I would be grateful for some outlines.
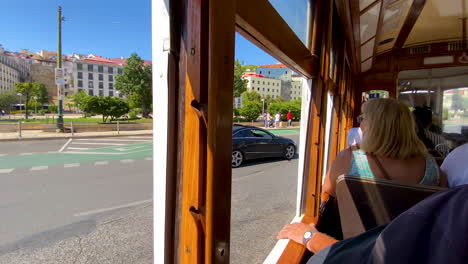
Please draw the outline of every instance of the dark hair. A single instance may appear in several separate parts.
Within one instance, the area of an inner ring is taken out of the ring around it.
[[[413,112],[414,117],[417,122],[421,122],[420,123],[421,126],[422,124],[423,128],[427,128],[432,122],[432,112],[430,108],[426,107],[415,107],[415,109]]]

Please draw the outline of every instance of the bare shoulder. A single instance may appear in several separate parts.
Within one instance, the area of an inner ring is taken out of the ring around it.
[[[349,171],[352,154],[352,150],[351,148],[347,148],[347,149],[341,151],[336,157],[332,164],[330,176],[334,177],[335,178],[342,174],[346,173]]]
[[[335,162],[338,163],[344,163],[348,164],[351,160],[352,154],[352,149],[353,148],[349,147],[338,153],[338,155],[336,157]]]

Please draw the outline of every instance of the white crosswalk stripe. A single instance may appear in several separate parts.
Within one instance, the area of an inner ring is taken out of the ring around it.
[[[36,166],[34,167],[33,167],[29,170],[32,171],[44,170],[48,169],[48,166]]]
[[[71,163],[69,164],[64,164],[64,168],[69,168],[78,167],[81,165],[78,163]]]
[[[13,171],[15,169],[0,169],[0,173],[9,173]]]
[[[18,155],[22,156],[29,155],[33,155],[33,153],[21,153]]]
[[[6,156],[8,154],[0,154],[0,158],[2,156]]]
[[[68,149],[75,150],[87,150],[90,148],[82,148],[72,147],[68,147]]]
[[[97,166],[102,165],[107,165],[110,163],[107,161],[100,161],[93,163]]]
[[[153,160],[153,158],[145,158],[145,160]]]
[[[121,160],[121,162],[127,164],[128,163],[132,163],[135,161],[132,159],[129,159],[125,160]]]

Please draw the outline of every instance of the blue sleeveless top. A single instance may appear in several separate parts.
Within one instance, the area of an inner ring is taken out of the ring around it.
[[[352,150],[351,166],[348,174],[353,176],[357,176],[367,178],[375,178],[375,177],[370,168],[366,153],[361,149]],[[440,178],[439,175],[439,168],[433,156],[427,153],[425,159],[426,163],[425,168],[425,173],[423,179],[418,183],[420,184],[438,186]]]

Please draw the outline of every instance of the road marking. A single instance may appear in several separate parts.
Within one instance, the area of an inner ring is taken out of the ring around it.
[[[80,150],[87,150],[90,148],[80,148],[74,147],[70,147],[67,149]]]
[[[150,140],[140,139],[75,139],[78,141],[120,141],[137,142],[151,142]]]
[[[29,170],[32,171],[44,170],[48,169],[48,166],[36,166],[34,167],[33,167]]]
[[[95,162],[94,166],[95,164],[95,166],[102,165],[106,165],[110,162],[106,161],[97,161],[99,162]]]
[[[0,156],[6,156],[8,154],[0,154]]]
[[[62,152],[70,143],[72,140],[72,138],[70,138],[62,147],[58,152]]]
[[[129,144],[115,143],[102,143],[96,142],[96,143],[80,142],[74,142],[73,145],[79,144],[86,145],[109,145],[122,146],[127,145]]]
[[[145,158],[145,160],[153,160],[153,158]]]
[[[34,154],[32,153],[20,153],[19,155],[21,156],[32,155]]]
[[[113,207],[99,209],[83,212],[79,212],[81,213],[74,214],[75,217],[84,216],[101,213],[114,210],[143,204],[147,203],[152,202],[152,199],[147,199],[149,200],[143,200],[121,205]]]
[[[15,169],[0,169],[0,173],[9,173],[13,171]]]
[[[135,161],[132,159],[128,159],[124,160],[121,160],[122,163],[132,163]]]
[[[69,164],[64,164],[64,168],[67,168],[78,167],[81,165],[78,163],[71,163]]]

